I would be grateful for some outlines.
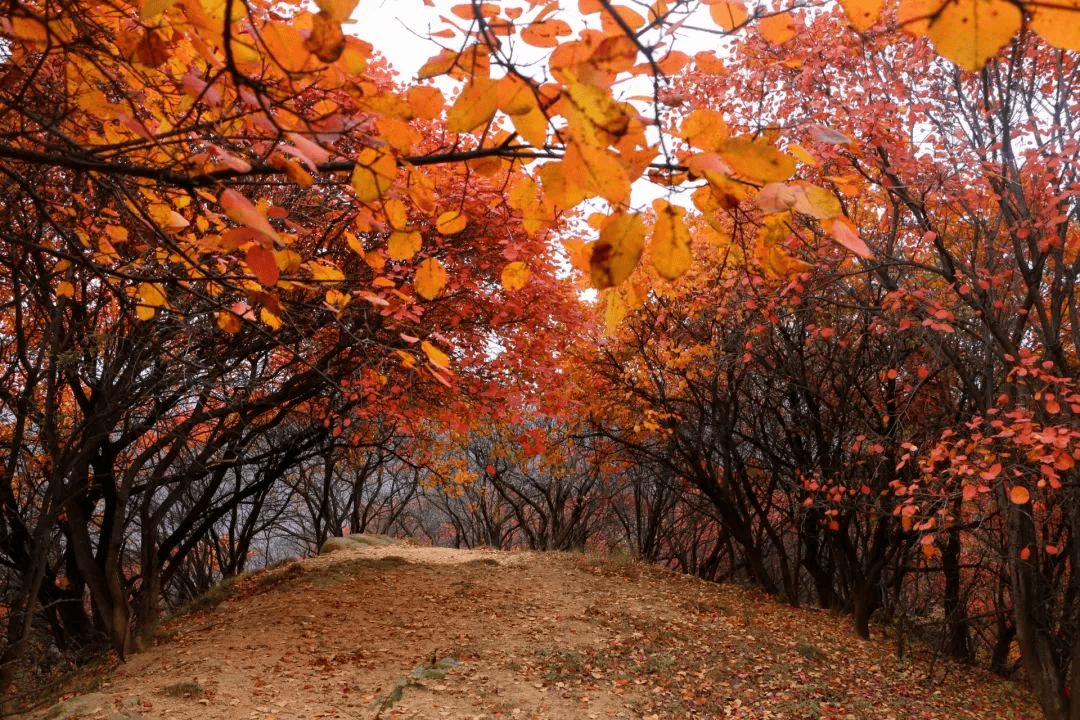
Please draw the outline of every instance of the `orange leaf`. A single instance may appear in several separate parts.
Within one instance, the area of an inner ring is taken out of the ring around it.
[[[516,291],[522,289],[527,283],[530,276],[530,272],[526,263],[519,261],[508,263],[501,272],[501,283],[504,289],[508,291]]]
[[[710,3],[709,8],[710,14],[714,22],[724,30],[729,32],[740,26],[747,21],[748,15],[744,4],[737,0],[726,0],[719,2]]]
[[[437,118],[441,114],[444,102],[443,94],[439,89],[427,86],[411,86],[407,93],[407,100],[414,118],[422,120],[431,120]]]
[[[691,146],[710,152],[720,149],[728,135],[726,125],[720,112],[706,108],[699,108],[692,111],[682,123],[680,134]]]
[[[883,0],[840,0],[848,16],[851,26],[860,33],[868,30],[876,23],[882,8]]]
[[[546,48],[556,47],[559,43],[558,38],[572,34],[568,23],[559,19],[548,19],[538,22],[534,22],[522,30],[520,37],[522,41],[535,47]]]
[[[468,221],[468,217],[457,211],[448,211],[440,214],[436,222],[436,227],[439,232],[444,235],[453,235],[462,231],[467,227]]]
[[[770,43],[774,45],[782,45],[795,37],[797,30],[793,16],[787,12],[761,18],[758,26],[762,36]]]
[[[325,63],[335,62],[341,55],[345,48],[345,37],[342,31],[341,22],[325,11],[321,11],[312,18],[312,27],[309,35],[304,41],[304,48]]]
[[[421,342],[421,348],[431,363],[435,366],[441,369],[448,369],[450,362],[448,355],[427,340]]]
[[[413,285],[418,295],[427,300],[434,300],[445,286],[447,279],[447,273],[443,264],[437,258],[428,258],[418,265]]]
[[[387,246],[388,253],[391,259],[398,260],[407,260],[412,258],[422,247],[422,237],[419,232],[393,232],[388,239]]]
[[[177,2],[177,0],[146,0],[142,4],[139,14],[141,20],[146,21],[152,20],[165,11]]]
[[[1039,34],[1047,43],[1062,49],[1080,51],[1080,0],[1058,0],[1051,4],[1031,4],[1027,6],[1032,14],[1029,27]]]
[[[1009,497],[1012,503],[1019,505],[1027,504],[1030,500],[1030,493],[1026,488],[1020,485],[1016,485],[1010,490]]]

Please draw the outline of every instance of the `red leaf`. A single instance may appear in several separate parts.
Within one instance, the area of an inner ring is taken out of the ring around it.
[[[873,254],[867,245],[859,236],[857,230],[852,222],[844,216],[821,221],[822,227],[826,229],[837,243],[859,256],[868,259],[872,258]]]
[[[276,284],[280,276],[280,271],[273,251],[260,245],[254,244],[247,249],[246,260],[249,267],[261,284],[268,287]]]
[[[258,231],[262,233],[272,240],[277,240],[277,234],[265,216],[245,197],[235,190],[227,189],[221,194],[219,201],[227,216],[237,223]]]

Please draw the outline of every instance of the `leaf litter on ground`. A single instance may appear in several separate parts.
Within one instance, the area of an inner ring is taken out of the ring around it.
[[[158,645],[101,675],[94,703],[82,703],[79,718],[121,710],[130,719],[289,718],[723,718],[852,720],[1009,719],[1039,717],[1038,707],[1023,687],[936,656],[929,648],[908,645],[906,658],[897,658],[891,629],[876,627],[872,640],[861,641],[850,628],[850,619],[832,612],[785,606],[751,587],[709,583],[617,556],[410,547],[405,545],[356,543],[332,553],[234,579],[227,594],[165,624]],[[202,689],[199,694],[161,692],[180,685]]]

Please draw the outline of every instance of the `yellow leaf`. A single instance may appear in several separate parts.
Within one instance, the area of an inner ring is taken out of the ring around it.
[[[527,283],[530,276],[530,271],[526,263],[519,261],[508,263],[501,272],[501,283],[503,288],[508,291],[516,291],[522,289]]]
[[[438,368],[443,369],[448,369],[450,364],[450,360],[447,354],[443,352],[427,340],[421,342],[421,348],[431,363]]]
[[[766,250],[765,264],[768,270],[778,278],[787,278],[812,269],[814,266],[790,255],[786,250],[775,245],[769,245]]]
[[[689,232],[683,220],[686,210],[673,205],[662,199],[656,199],[653,204],[657,217],[650,243],[650,259],[653,266],[662,277],[671,280],[678,278],[690,267],[692,260]]]
[[[978,70],[1010,41],[1020,28],[1023,20],[1021,10],[1009,0],[952,0],[941,7],[939,14],[931,23],[927,33],[940,54],[968,70]]]
[[[358,255],[362,257],[366,255],[367,251],[360,239],[353,232],[346,232],[345,235],[348,246]]]
[[[364,203],[371,203],[379,199],[391,186],[397,173],[397,167],[395,159],[390,153],[382,152],[373,148],[365,148],[357,158],[351,180],[352,185],[359,200]]]
[[[316,281],[323,282],[339,282],[344,280],[344,274],[338,269],[330,265],[320,262],[312,261],[309,266],[312,276]]]
[[[787,148],[789,153],[793,155],[799,160],[808,165],[817,166],[818,162],[816,158],[800,145],[792,142]]]
[[[62,281],[57,285],[56,294],[59,297],[66,297],[70,298],[74,297],[75,291],[73,284],[66,281]]]
[[[158,203],[154,203],[149,206],[149,213],[156,225],[164,231],[170,233],[176,233],[187,228],[190,224],[183,216],[168,205]]]
[[[793,39],[797,33],[794,17],[788,11],[759,19],[758,27],[763,37],[770,43],[774,45],[781,45]]]
[[[385,201],[383,205],[383,212],[387,222],[391,229],[396,230],[406,230],[408,225],[408,211],[403,201],[396,198],[392,198]]]
[[[639,262],[644,246],[645,226],[639,214],[628,214],[619,212],[601,230],[598,240],[592,244],[589,261],[591,284],[599,289],[615,286],[620,284],[630,277]]]
[[[1032,16],[1028,26],[1039,34],[1047,43],[1062,49],[1080,51],[1080,0],[1058,0],[1051,5],[1033,4],[1029,5]]]
[[[745,7],[743,3],[737,0],[721,0],[723,1],[711,3],[709,7],[710,14],[714,22],[724,30],[729,32],[742,25],[749,18]]]
[[[630,178],[618,158],[604,148],[579,142],[568,143],[562,164],[567,185],[582,189],[587,197],[598,195],[614,205],[624,204],[629,201],[631,189]],[[545,175],[545,189],[547,186],[547,179]]]
[[[570,82],[563,93],[579,116],[616,140],[627,132],[629,122],[629,118],[624,108],[614,100],[608,91],[589,84],[577,82]]]
[[[164,290],[159,284],[145,282],[140,284],[137,294],[139,302],[143,305],[151,308],[164,307],[169,307],[167,296]]]
[[[811,216],[818,220],[822,220],[840,216],[843,212],[841,204],[835,195],[827,189],[806,182],[797,182],[792,185],[795,201],[792,209]]]
[[[719,149],[728,135],[726,125],[720,112],[706,108],[700,108],[691,112],[683,122],[680,135],[692,146],[707,151],[715,151]]]
[[[467,227],[468,219],[465,215],[457,211],[448,211],[440,214],[436,222],[436,227],[439,232],[444,235],[453,235],[462,231]]]
[[[783,153],[765,141],[742,138],[733,138],[724,142],[719,150],[720,155],[736,174],[750,180],[766,183],[784,181],[795,172],[795,162],[793,158]]]
[[[144,22],[152,20],[175,4],[178,0],[145,0],[142,5],[139,15]]]
[[[143,305],[138,305],[136,308],[136,314],[139,320],[146,321],[152,319],[156,313],[156,308]]]
[[[290,249],[279,251],[275,250],[274,255],[277,266],[283,272],[292,273],[299,269],[302,264],[303,260],[299,253]]]
[[[228,311],[219,311],[217,314],[217,324],[219,328],[226,332],[235,334],[241,330],[242,324],[240,317],[233,313]]]
[[[580,204],[586,198],[586,190],[576,180],[571,182],[570,162],[569,158],[562,161],[553,161],[541,165],[536,172],[542,183],[545,197],[550,200],[561,209],[568,210]],[[575,151],[575,158],[579,158]]]
[[[445,286],[447,279],[447,273],[443,264],[437,258],[428,258],[418,265],[413,285],[418,295],[427,300],[434,300]]]
[[[446,130],[450,132],[467,133],[487,125],[493,117],[498,107],[498,91],[499,83],[485,77],[474,77],[464,88],[447,114]]]
[[[856,31],[863,32],[867,31],[877,22],[883,4],[882,0],[840,0],[846,12],[850,23]]]
[[[608,336],[614,336],[623,319],[627,316],[628,306],[619,292],[615,289],[610,289],[607,294],[607,301],[605,309],[605,331]]]
[[[264,323],[272,329],[276,330],[280,328],[282,324],[280,317],[264,307],[260,309],[260,317]]]
[[[511,115],[511,121],[515,129],[524,140],[534,147],[541,148],[546,144],[548,129],[548,119],[538,106],[528,113]]]
[[[348,19],[358,4],[359,0],[314,0],[317,7],[338,22],[342,22]]]
[[[388,239],[387,246],[389,257],[394,260],[409,260],[422,248],[422,235],[418,232],[414,231],[412,232],[393,232]]]

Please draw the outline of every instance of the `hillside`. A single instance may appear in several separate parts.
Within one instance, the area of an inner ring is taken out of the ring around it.
[[[899,661],[888,636],[860,642],[850,631],[846,619],[826,612],[782,606],[750,589],[714,585],[610,557],[351,544],[330,554],[243,577],[199,610],[164,625],[159,644],[105,674],[95,692],[22,717],[199,720],[203,719],[412,718],[833,718],[846,720],[924,718],[1038,718],[1038,709],[1021,687],[928,656]]]

